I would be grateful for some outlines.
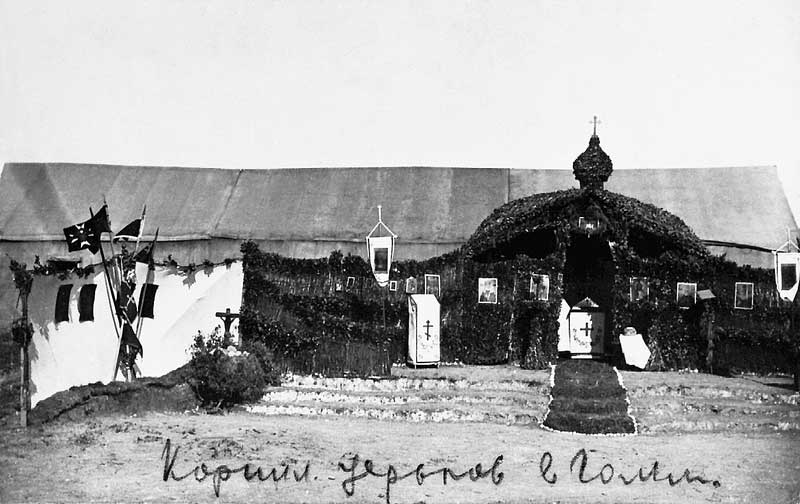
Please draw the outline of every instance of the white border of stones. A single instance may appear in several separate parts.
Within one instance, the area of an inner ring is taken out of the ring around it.
[[[619,385],[624,389],[626,393],[625,397],[627,405],[627,414],[633,422],[634,426],[634,431],[633,435],[637,435],[639,432],[638,423],[634,417],[631,412],[631,407],[630,400],[628,396],[628,391],[625,385],[621,374],[615,365],[613,368],[618,378]]]
[[[544,425],[550,412],[550,405],[553,399],[552,390],[555,384],[554,381],[554,376],[556,365],[554,364],[550,364],[551,369],[549,381],[550,386],[549,399],[546,412],[542,420],[539,425],[542,429],[547,430],[553,432],[564,432],[562,431],[556,431]]]

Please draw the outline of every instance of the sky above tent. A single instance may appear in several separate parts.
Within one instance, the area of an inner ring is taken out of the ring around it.
[[[237,168],[422,165],[527,168],[567,168],[587,144],[593,114],[601,117],[598,132],[617,169],[777,165],[796,216],[800,213],[800,150],[796,149],[800,113],[800,1],[526,1],[243,1],[33,2],[0,0],[0,160]]]

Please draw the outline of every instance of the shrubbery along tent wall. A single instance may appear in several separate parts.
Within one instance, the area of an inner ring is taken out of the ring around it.
[[[334,251],[327,257],[311,260],[273,254],[275,241],[259,239],[241,244],[242,264],[194,266],[192,275],[165,264],[154,271],[159,283],[155,318],[144,321],[141,334],[144,356],[137,361],[144,375],[164,373],[189,360],[187,351],[197,330],[208,331],[221,324],[213,313],[241,305],[242,337],[265,342],[283,369],[332,374],[383,374],[406,357],[407,295],[425,292],[426,275],[438,276],[441,311],[441,361],[483,364],[516,362],[525,367],[544,367],[564,351],[564,308],[589,297],[605,314],[601,352],[610,359],[620,359],[619,336],[630,325],[642,334],[653,352],[650,368],[735,369],[757,371],[792,370],[797,357],[792,304],[778,298],[772,270],[739,265],[708,253],[727,241],[701,241],[680,218],[653,205],[603,189],[611,174],[611,161],[600,148],[596,135],[572,168],[582,188],[551,191],[511,199],[514,173],[506,173],[505,201],[483,201],[480,187],[471,187],[478,204],[464,207],[484,209],[483,220],[458,249],[427,259],[410,261],[404,247],[417,248],[426,229],[398,238],[390,273],[391,287],[378,287],[369,264],[359,256]],[[93,381],[108,381],[113,370],[114,337],[102,270],[85,279],[36,277],[30,299],[30,317],[35,326],[32,375],[37,400],[61,387]],[[217,225],[232,219],[225,214],[252,193],[252,184],[239,190],[240,178],[215,170],[208,176],[228,179],[228,203],[215,213]],[[83,284],[95,284],[95,322],[80,322],[78,308]],[[476,216],[452,211],[443,216],[430,217],[439,208],[434,204],[423,220],[447,230],[449,220],[461,227]],[[677,291],[679,281],[716,295],[713,301],[695,301],[680,307]],[[59,287],[71,283],[68,321],[54,322]],[[734,308],[736,283],[752,284],[751,309]],[[386,221],[393,228],[392,207],[384,202],[398,198],[389,182],[378,187]],[[360,246],[341,247],[336,237],[325,237],[325,244],[366,255],[362,233]],[[480,279],[494,291],[481,300]],[[327,176],[324,171],[309,170],[310,178]],[[412,169],[415,177],[438,169]],[[477,178],[493,174],[492,170],[475,170]],[[464,172],[442,168],[449,178]],[[304,170],[285,170],[276,180]],[[636,176],[645,181],[649,170],[640,170]],[[363,214],[374,216],[374,205]],[[169,237],[164,247],[176,247]],[[355,176],[357,168],[342,173]],[[632,297],[632,282],[639,293]],[[397,169],[401,181],[405,169]]]

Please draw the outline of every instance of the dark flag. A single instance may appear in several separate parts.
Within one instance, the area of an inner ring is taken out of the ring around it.
[[[142,219],[136,219],[127,225],[122,229],[114,236],[113,241],[121,241],[119,240],[128,241],[137,240],[140,236]]]
[[[98,252],[100,245],[100,235],[96,232],[91,219],[90,220],[65,228],[64,231],[68,246],[68,251],[72,252],[80,250],[87,249],[94,254]]]
[[[123,327],[122,340],[122,345],[127,346],[134,349],[134,353],[138,353],[143,356],[143,348],[141,343],[130,324],[124,323]]]
[[[79,310],[79,321],[81,322],[94,320],[94,316],[93,309],[97,284],[84,284],[80,289],[78,306]]]
[[[73,284],[64,284],[59,287],[57,294],[55,309],[55,323],[69,321],[69,303],[71,291]]]
[[[134,257],[135,261],[140,263],[149,264],[152,259],[151,248],[150,244],[141,249]]]
[[[154,238],[150,245],[146,246],[135,255],[135,262],[145,263],[149,265],[151,270],[153,269],[154,263],[154,251],[155,245],[157,241],[159,232],[159,228],[157,228]]]
[[[142,285],[139,302],[140,310],[140,317],[154,319],[154,299],[159,285],[146,283]]]
[[[118,296],[119,315],[123,322],[131,323],[135,320],[138,311],[135,299],[134,300],[135,283],[127,281],[123,281],[120,285]]]
[[[110,224],[109,218],[107,212],[107,205],[104,204],[102,208],[90,219],[93,223],[94,228],[99,237],[100,233],[106,232],[111,233]]]
[[[110,232],[110,228],[108,220],[107,208],[105,204],[98,213],[93,215],[89,220],[83,222],[63,229],[68,245],[68,251],[72,252],[85,249],[88,249],[91,253],[96,254],[100,248],[100,237],[102,232]]]

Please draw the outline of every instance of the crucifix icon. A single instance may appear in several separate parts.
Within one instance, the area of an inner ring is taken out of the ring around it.
[[[227,308],[225,312],[217,312],[215,315],[223,320],[225,330],[224,337],[227,343],[229,342],[231,337],[230,329],[233,322],[236,318],[239,318],[239,314],[231,312],[230,308]]]
[[[426,328],[425,336],[426,334],[426,339],[429,340],[431,335],[430,336],[429,329],[433,327],[433,326],[430,322],[430,320],[426,320],[426,324],[422,326]]]
[[[588,123],[593,124],[593,136],[596,136],[596,130],[597,124],[601,124],[601,122],[596,115],[594,117],[593,115],[593,120]]]

